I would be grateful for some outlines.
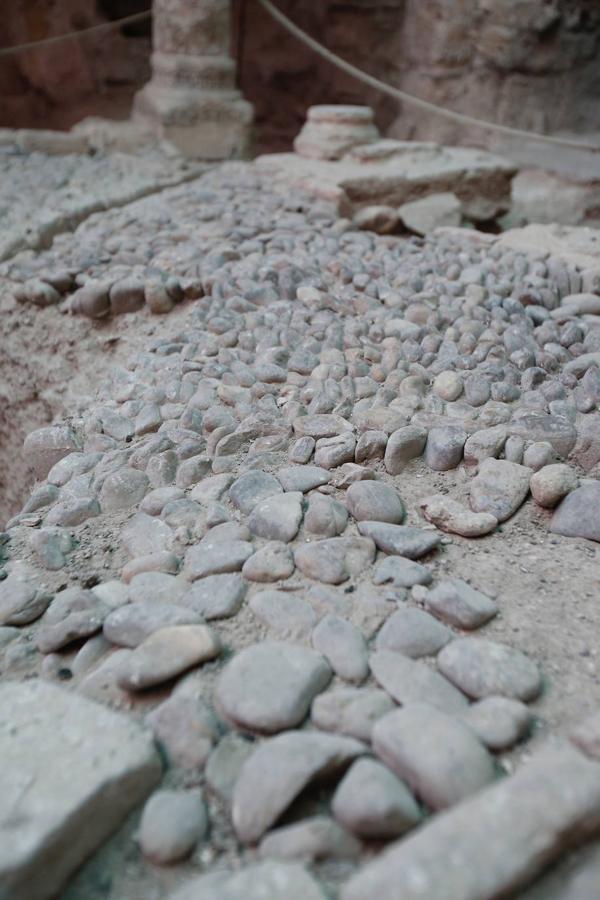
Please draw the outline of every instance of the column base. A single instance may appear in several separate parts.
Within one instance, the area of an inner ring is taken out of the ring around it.
[[[188,158],[215,160],[249,158],[252,154],[253,108],[237,90],[214,90],[188,86],[165,86],[151,81],[134,97],[133,120],[147,126],[159,137],[170,141]]]

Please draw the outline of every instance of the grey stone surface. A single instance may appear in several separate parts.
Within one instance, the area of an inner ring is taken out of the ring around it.
[[[405,781],[416,795],[432,810],[443,809],[460,801],[479,790],[494,779],[496,774],[492,757],[469,728],[454,716],[423,703],[409,704],[379,719],[373,730],[373,747],[376,754]]]
[[[353,833],[363,838],[388,840],[405,832],[419,823],[422,815],[417,802],[405,783],[388,768],[375,760],[364,758],[356,761],[347,772],[335,791],[332,801],[332,810],[336,818]]]
[[[426,703],[439,709],[448,711],[459,712],[467,706],[467,697],[445,678],[433,670],[425,663],[419,660],[414,660],[398,652],[387,650],[377,650],[370,656],[370,667],[375,680],[401,705],[412,703]]]
[[[288,900],[327,900],[325,892],[318,883],[301,864],[288,862],[266,861],[246,867],[235,873],[221,872],[200,876],[170,895],[169,900],[281,900],[282,895]]]
[[[537,665],[520,651],[515,648],[480,637],[466,637],[453,641],[440,652],[437,661],[440,671],[470,697],[479,699],[492,695],[498,695],[525,701],[535,699],[541,691],[542,685],[541,676]]]
[[[416,658],[435,654],[452,639],[453,635],[452,631],[425,611],[416,608],[408,607],[399,610],[387,619],[378,633],[376,639],[375,646],[377,650],[391,650],[412,658]]]
[[[276,540],[288,543],[295,537],[299,529],[303,513],[301,492],[286,492],[285,494],[271,496],[257,503],[254,507],[248,519],[248,524],[252,533],[268,540]]]
[[[395,556],[382,559],[375,567],[373,577],[374,584],[383,584],[391,582],[395,587],[408,588],[418,585],[429,585],[433,579],[433,575],[428,567],[407,558]]]
[[[312,635],[312,643],[315,649],[324,655],[333,669],[334,673],[345,680],[353,682],[361,682],[366,678],[369,672],[368,655],[368,645],[360,629],[347,620],[337,616],[326,615],[314,629]]]
[[[374,723],[381,717],[395,708],[394,702],[386,691],[368,688],[339,688],[317,695],[313,701],[311,709],[311,719],[318,728],[343,734],[366,742],[370,741]]]
[[[265,835],[259,846],[260,857],[294,861],[317,862],[323,860],[348,859],[357,857],[360,853],[361,845],[353,836],[334,820],[326,816],[316,816],[300,822],[274,829]]]
[[[253,554],[253,547],[250,542],[242,540],[218,540],[209,534],[204,541],[188,549],[185,558],[185,568],[191,580],[203,579],[208,576],[233,573],[241,570],[245,562]]]
[[[215,658],[221,651],[221,644],[217,635],[207,625],[171,625],[155,631],[137,646],[119,667],[118,680],[119,685],[127,690],[140,691],[168,681],[193,667]]]
[[[375,545],[372,540],[356,537],[337,537],[309,543],[296,548],[294,556],[296,565],[299,570],[309,577],[328,584],[339,584],[351,577],[357,576],[372,562],[375,556]]]
[[[358,521],[369,520],[399,524],[404,520],[405,514],[404,506],[397,492],[390,486],[382,482],[374,481],[359,481],[351,485],[346,492],[346,504],[351,515]]]
[[[211,575],[198,579],[181,598],[181,604],[190,608],[208,621],[212,619],[225,619],[236,614],[239,610],[246,594],[246,586],[243,579],[238,575],[230,574]]]
[[[349,880],[340,893],[343,900],[370,900],[374,895],[383,900],[420,900],[424,896],[458,900],[510,895],[526,885],[565,850],[584,842],[600,828],[600,767],[570,748],[561,746],[540,752],[512,777],[501,780],[439,816],[403,841],[394,844],[378,858]]]
[[[557,508],[550,523],[550,530],[555,533],[571,537],[584,538],[600,542],[600,517],[598,513],[600,498],[600,484],[587,483],[566,496]]]
[[[229,662],[220,676],[217,686],[216,697],[224,714],[239,727],[258,732],[273,733],[299,724],[306,716],[313,697],[328,685],[332,672],[324,657],[313,650],[280,642],[264,642],[244,649]]]
[[[305,599],[297,594],[274,590],[265,590],[253,594],[249,602],[249,606],[255,616],[278,638],[294,640],[307,639],[317,620],[316,614],[310,603]]]
[[[200,790],[174,790],[162,789],[153,794],[146,803],[141,817],[139,837],[140,848],[145,857],[155,864],[168,865],[178,862],[190,854],[198,842],[205,834],[208,824],[206,807]]]
[[[57,687],[36,680],[21,684],[6,682],[0,688],[3,715],[0,727],[2,801],[0,856],[0,878],[6,897],[26,897],[30,900],[48,900],[61,890],[69,877],[93,851],[97,849],[147,795],[160,778],[161,768],[151,737],[131,720]]]
[[[510,748],[527,734],[532,720],[531,712],[525,704],[517,700],[504,697],[490,696],[470,705],[461,718],[474,732],[481,741],[492,751],[502,751]]]
[[[358,526],[361,535],[371,538],[375,543],[378,549],[388,553],[406,557],[410,559],[417,559],[437,548],[441,542],[442,537],[439,533],[419,529],[411,526],[393,525],[387,523],[371,522],[360,522]]]
[[[456,627],[469,630],[479,628],[498,613],[498,605],[484,593],[472,587],[461,579],[444,579],[426,593],[425,602],[425,607],[438,618]]]
[[[475,512],[492,514],[500,522],[506,521],[522,504],[529,493],[529,483],[532,473],[531,469],[505,460],[499,460],[488,458],[482,463],[478,474],[471,483],[470,500],[471,506]]]
[[[243,474],[230,485],[229,492],[229,497],[233,505],[245,514],[249,514],[258,503],[273,495],[282,493],[283,489],[279,481],[273,476],[259,470],[255,470]]]
[[[365,746],[354,739],[313,732],[291,731],[270,739],[261,744],[243,765],[233,793],[232,814],[233,823],[239,839],[244,843],[255,843],[279,818],[303,789],[314,779],[343,771],[352,760],[364,753]],[[257,785],[261,785],[261,791],[256,790]]]

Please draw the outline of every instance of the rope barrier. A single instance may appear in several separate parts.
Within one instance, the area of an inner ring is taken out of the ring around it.
[[[541,142],[564,148],[583,150],[599,154],[600,146],[525,130],[484,120],[465,114],[450,110],[402,91],[361,70],[329,50],[301,29],[268,0],[256,0],[260,5],[281,25],[295,37],[327,61],[341,69],[354,78],[415,108],[465,125],[474,126],[514,137]]]
[[[39,47],[52,45],[67,40],[89,35],[90,34],[118,29],[125,25],[144,20],[152,16],[152,9],[147,10],[111,21],[102,23],[80,30],[53,36],[36,41],[0,48],[0,57],[3,57]]]

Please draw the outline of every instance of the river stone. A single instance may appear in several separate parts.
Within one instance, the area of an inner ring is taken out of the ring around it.
[[[523,503],[529,492],[529,483],[533,472],[528,467],[507,461],[488,458],[482,462],[478,475],[471,481],[470,500],[471,506],[474,511],[480,513],[490,513],[500,522],[507,520]]]
[[[530,489],[535,502],[539,505],[546,508],[554,508],[567,495],[578,487],[579,480],[575,472],[570,466],[562,464],[553,464],[544,466],[532,475],[530,482]]]
[[[297,640],[308,637],[317,620],[317,616],[310,603],[299,595],[282,591],[269,590],[256,593],[250,599],[249,606],[255,616],[280,638]]]
[[[39,680],[24,683],[6,682],[0,687],[0,705],[3,712],[0,727],[0,881],[5,897],[47,900],[60,894],[71,874],[118,828],[128,815],[148,794],[161,777],[161,764],[150,735],[132,720],[73,693]]]
[[[224,735],[212,752],[206,764],[205,774],[207,783],[214,793],[230,807],[234,788],[243,764],[254,751],[255,747],[254,743],[235,732],[230,732]]]
[[[229,489],[229,498],[232,504],[244,514],[249,515],[257,504],[271,496],[283,493],[283,489],[280,483],[275,477],[260,470],[253,470],[243,474],[232,483]]]
[[[180,601],[183,606],[188,606],[209,622],[212,619],[225,619],[236,614],[239,610],[246,594],[246,585],[240,575],[229,575],[209,575],[205,578],[201,578],[193,584]]]
[[[298,492],[305,493],[313,489],[328,483],[332,474],[328,470],[318,466],[306,465],[285,467],[277,470],[276,476],[285,491]]]
[[[518,700],[496,696],[489,696],[469,706],[461,719],[472,729],[482,743],[493,751],[502,751],[510,748],[525,736],[529,729],[531,722],[531,713],[527,706]]]
[[[425,597],[425,606],[438,618],[456,627],[468,630],[481,627],[498,613],[498,605],[483,593],[473,588],[461,579],[445,579],[437,584],[433,589],[428,591]]]
[[[153,601],[139,601],[127,604],[111,612],[104,621],[103,630],[106,637],[110,642],[119,646],[132,648],[137,646],[153,633],[168,626],[193,624],[200,624],[202,620],[196,612],[178,605]]]
[[[384,458],[384,464],[387,472],[391,475],[397,475],[401,473],[409,462],[423,453],[427,439],[427,432],[418,426],[408,425],[398,429],[391,434],[386,446]]]
[[[216,657],[221,651],[221,644],[217,635],[207,625],[177,625],[163,628],[153,633],[147,638],[128,656],[119,669],[118,682],[122,688],[135,691],[142,690],[161,684],[174,678],[191,668]]]
[[[145,720],[165,754],[170,765],[177,766],[190,771],[201,769],[220,735],[219,723],[215,715],[204,700],[200,697],[174,692],[170,697],[149,713]]]
[[[354,739],[313,732],[291,731],[263,741],[244,764],[233,792],[232,819],[236,834],[243,844],[254,844],[279,818],[303,789],[315,779],[333,775],[345,769],[351,761],[365,752],[365,746]],[[262,786],[258,792],[257,785]]]
[[[216,540],[210,538],[210,532],[200,544],[190,547],[187,551],[185,557],[185,569],[192,581],[214,575],[233,573],[241,570],[245,562],[253,553],[253,547],[251,543],[243,540]]]
[[[23,446],[25,458],[39,480],[44,479],[54,465],[69,454],[82,449],[78,438],[74,430],[66,425],[51,425],[30,432],[25,439]]]
[[[420,822],[422,817],[420,809],[407,785],[388,768],[377,761],[365,757],[354,762],[338,786],[332,799],[332,811],[337,820],[351,832],[365,839],[386,840],[399,836]]]
[[[390,582],[396,587],[410,588],[416,585],[429,585],[433,579],[432,573],[426,566],[403,557],[394,556],[382,559],[375,567],[373,578],[373,583],[378,585]]]
[[[395,701],[402,705],[410,703],[426,703],[445,711],[458,712],[467,707],[467,698],[449,681],[420,660],[414,660],[397,652],[386,650],[378,650],[370,656],[370,665],[373,676],[380,686],[385,689]]]
[[[373,747],[376,754],[406,782],[414,793],[432,810],[440,810],[460,801],[492,781],[496,775],[493,758],[466,725],[457,718],[426,704],[409,704],[379,719],[373,730]]]
[[[359,842],[344,828],[334,820],[326,816],[316,816],[269,831],[261,841],[259,848],[259,855],[264,858],[271,858],[312,862],[329,859],[349,859],[359,855],[361,848]]]
[[[266,641],[246,648],[240,652],[227,664],[217,683],[216,696],[225,716],[239,727],[258,732],[273,733],[299,724],[306,716],[313,697],[326,687],[331,678],[331,670],[325,659],[314,650],[281,642]]]
[[[466,537],[479,537],[490,533],[497,527],[498,521],[496,517],[486,512],[474,512],[468,509],[458,502],[444,494],[437,494],[426,497],[419,501],[419,510],[425,519],[444,531],[457,534]]]
[[[135,514],[126,525],[121,533],[121,540],[130,557],[136,558],[171,550],[173,545],[174,535],[172,530],[164,521],[141,512]]]
[[[189,583],[180,578],[166,572],[142,571],[132,577],[129,583],[128,596],[131,602],[154,602],[162,604],[174,603],[180,604],[189,587]],[[158,553],[151,558],[160,559],[160,554]]]
[[[358,481],[351,485],[346,492],[346,504],[350,513],[356,521],[368,520],[398,524],[402,522],[405,516],[405,511],[403,503],[396,491],[384,482],[374,481]]]
[[[438,547],[443,537],[438,533],[409,526],[367,521],[363,521],[358,524],[360,534],[373,540],[378,549],[388,553],[406,557],[410,559],[420,558]]]
[[[394,702],[385,691],[371,688],[340,688],[317,695],[311,706],[311,719],[318,728],[343,734],[366,742],[370,741],[374,723],[381,717],[395,708]]]
[[[551,532],[569,537],[577,537],[600,542],[600,482],[587,483],[573,491],[564,498],[554,513],[550,525]]]
[[[163,789],[154,793],[145,804],[140,822],[139,841],[143,855],[153,863],[159,865],[169,865],[187,857],[206,832],[208,823],[206,807],[200,789],[174,790]]]
[[[128,509],[141,503],[149,487],[149,479],[145,473],[129,467],[123,467],[105,477],[100,493],[100,502],[103,512],[113,512]]]
[[[321,887],[301,864],[275,861],[266,861],[243,868],[235,873],[221,872],[200,876],[170,895],[168,900],[283,900],[327,900],[327,896]]]
[[[477,900],[516,894],[569,848],[585,842],[600,829],[600,767],[567,745],[542,750],[509,778],[503,779],[432,819],[416,832],[393,845],[364,867],[345,884],[341,892],[341,900],[399,900],[420,900],[439,897],[445,900]]]
[[[294,556],[296,567],[305,575],[318,581],[330,584],[339,584],[351,577],[356,577],[369,565],[374,561],[376,551],[374,542],[368,539],[356,537],[337,537],[305,544],[296,548]]]
[[[18,578],[14,575],[10,575],[4,581],[0,581],[0,625],[23,626],[40,618],[46,610],[53,596],[41,590],[29,582]]]
[[[278,541],[273,541],[264,546],[246,561],[242,569],[242,574],[245,579],[261,583],[273,582],[287,579],[293,572],[295,567],[292,551],[285,543]]]
[[[348,522],[348,512],[345,506],[338,501],[319,493],[314,492],[310,497],[307,510],[304,517],[304,528],[307,532],[328,538],[337,536],[344,531]]]
[[[298,532],[302,518],[302,492],[288,492],[283,494],[271,496],[261,501],[255,505],[248,519],[248,525],[252,533],[268,540],[282,541],[286,543],[291,542]]]
[[[456,468],[459,464],[463,455],[463,450],[467,436],[462,427],[451,425],[434,427],[429,432],[425,449],[425,461],[429,468],[435,471],[445,471]]]
[[[346,619],[332,615],[326,615],[313,630],[312,637],[313,647],[327,659],[335,674],[347,681],[360,682],[366,678],[369,672],[368,655],[368,647],[365,639],[360,629]]]
[[[424,656],[435,654],[453,638],[453,634],[451,630],[424,611],[416,608],[408,607],[399,610],[388,618],[377,635],[375,646],[377,650],[389,650],[397,652],[414,659]]]
[[[521,700],[526,702],[535,699],[540,693],[542,686],[540,673],[536,664],[520,651],[507,645],[478,637],[458,638],[446,646],[437,657],[438,667],[442,673],[468,696],[477,699],[493,695],[498,695]]]

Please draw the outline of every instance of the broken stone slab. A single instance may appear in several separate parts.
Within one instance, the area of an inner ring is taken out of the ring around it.
[[[420,900],[437,897],[447,900],[485,900],[492,897],[509,896],[529,883],[565,851],[586,841],[600,831],[600,767],[569,746],[560,746],[539,752],[514,775],[486,788],[449,810],[437,816],[412,835],[394,844],[350,879],[342,889],[341,900],[398,900]]]
[[[419,235],[426,235],[438,227],[456,227],[461,224],[462,212],[461,202],[453,192],[442,192],[429,195],[420,199],[405,203],[398,209],[398,214],[405,227]]]
[[[511,207],[510,187],[515,168],[512,163],[496,155],[470,148],[444,147],[429,142],[393,141],[389,139],[355,147],[339,161],[305,157],[291,153],[270,154],[258,158],[255,163],[259,171],[277,180],[298,185],[312,193],[327,197],[337,203],[340,214],[351,217],[360,208],[373,205],[384,205],[396,208],[429,194],[453,192],[461,202],[465,216],[477,220],[489,219]]]
[[[341,772],[357,757],[366,751],[365,745],[351,738],[312,732],[290,731],[261,743],[243,765],[233,793],[232,818],[236,834],[245,845],[255,843],[279,818],[303,789],[315,779]]]
[[[40,681],[30,681],[20,684],[9,682],[0,687],[0,758],[0,874],[1,894],[7,898],[25,897],[29,900],[48,900],[60,892],[69,877],[93,851],[97,849],[149,793],[161,777],[161,764],[150,733],[141,729],[134,721],[63,689]]]

